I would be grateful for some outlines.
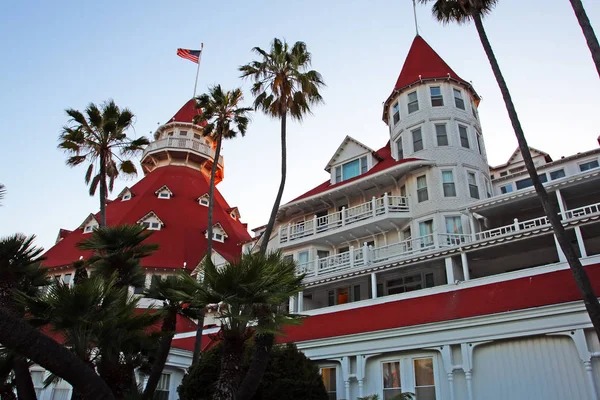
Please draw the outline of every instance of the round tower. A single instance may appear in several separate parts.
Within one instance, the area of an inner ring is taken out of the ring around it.
[[[207,176],[210,176],[211,171],[214,160],[215,144],[211,138],[203,136],[203,127],[193,122],[194,117],[200,114],[200,110],[196,109],[196,100],[191,99],[166,123],[158,127],[154,135],[154,140],[144,150],[141,161],[142,168],[145,174],[164,166],[173,165],[186,166],[200,171]],[[219,156],[216,178],[216,184],[224,178],[224,166],[223,157]]]
[[[439,233],[467,233],[469,222],[461,212],[468,204],[491,196],[491,184],[486,153],[477,112],[480,97],[469,82],[459,77],[425,41],[422,37],[416,35],[393,91],[384,104],[383,120],[389,127],[391,151],[395,159],[414,158],[434,161],[435,165],[412,172],[406,176],[406,183],[415,219],[413,223],[413,236],[423,236],[431,231]],[[423,220],[431,221],[434,226],[423,226]]]

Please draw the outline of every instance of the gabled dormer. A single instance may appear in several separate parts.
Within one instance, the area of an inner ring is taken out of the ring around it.
[[[147,228],[145,229],[152,230],[161,230],[164,226],[164,224],[162,220],[152,211],[151,211],[143,217],[137,221],[137,223],[142,225]]]
[[[200,205],[207,207],[209,206],[209,197],[208,193],[206,193],[198,198],[197,200]]]
[[[213,225],[213,240],[219,241],[220,242],[224,242],[225,240],[228,236],[224,229],[220,223],[217,223]],[[208,229],[205,233],[205,237],[208,238]]]
[[[355,177],[365,173],[376,164],[379,160],[375,157],[375,153],[372,149],[351,137],[347,135],[324,169],[331,174],[331,184],[335,184]]]
[[[162,186],[162,187],[158,189],[155,193],[159,199],[169,199],[173,196],[173,192],[165,185]]]
[[[240,219],[240,215],[239,211],[237,207],[233,207],[226,210],[229,214],[231,218],[235,220],[239,220]]]
[[[84,233],[89,233],[93,232],[93,230],[99,226],[99,222],[98,221],[93,214],[90,213],[89,215],[79,227],[81,230],[82,228]]]
[[[126,187],[119,193],[118,198],[122,201],[126,201],[130,200],[133,196],[133,194],[129,188],[127,187]]]

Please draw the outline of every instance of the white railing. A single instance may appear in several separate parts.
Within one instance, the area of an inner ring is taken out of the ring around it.
[[[473,234],[446,233],[436,234],[431,234],[416,238],[410,238],[406,240],[380,247],[367,247],[355,248],[351,247],[349,251],[337,254],[298,265],[297,270],[299,274],[306,274],[306,278],[313,278],[321,275],[337,273],[350,269],[380,263],[386,263],[398,261],[441,249],[456,248],[476,242],[481,242],[522,232],[530,232],[541,228],[550,227],[546,217],[540,217],[523,221],[514,220],[513,224],[495,228]],[[597,203],[565,211],[565,219],[570,221],[594,215],[600,215],[600,203]]]
[[[212,159],[214,159],[215,152],[213,148],[199,140],[192,138],[185,138],[169,137],[155,141],[149,144],[144,150],[142,158],[149,153],[156,150],[169,148],[182,149],[188,149],[207,156]],[[223,159],[221,155],[219,158],[219,165],[223,166]]]
[[[349,208],[344,208],[340,211],[319,217],[314,216],[312,219],[301,222],[279,227],[279,238],[280,244],[287,243],[303,238],[350,225],[386,214],[407,214],[409,211],[408,198],[403,196],[389,196],[386,194],[380,198],[373,197],[372,200]]]

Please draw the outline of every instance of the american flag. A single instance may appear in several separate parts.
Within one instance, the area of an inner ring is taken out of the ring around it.
[[[193,50],[177,48],[177,55],[181,57],[189,60],[195,63],[199,63],[199,58],[202,50]]]

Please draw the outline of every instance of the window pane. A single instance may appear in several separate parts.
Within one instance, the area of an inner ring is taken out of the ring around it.
[[[335,393],[337,389],[336,372],[336,368],[323,368],[321,372],[325,388],[328,393]]]
[[[335,168],[335,183],[337,183],[341,181],[342,180],[341,167],[339,166]]]
[[[458,234],[462,234],[463,232],[461,218],[459,217],[446,217],[446,231],[447,233]]]
[[[367,172],[368,165],[367,164],[367,157],[362,157],[360,160],[361,170],[361,174],[363,174]]]
[[[446,125],[440,125],[442,124],[438,125],[435,125],[437,141],[437,145],[440,146],[446,146],[448,145],[448,141],[446,129]]]
[[[466,127],[462,126],[459,125],[459,133],[461,144],[462,147],[466,148],[470,148],[469,143],[468,135]]]
[[[399,362],[387,362],[382,364],[383,368],[383,385],[384,389],[397,388],[401,388],[400,377],[400,366]]]
[[[450,183],[454,182],[453,178],[453,174],[452,171],[443,171],[442,174],[444,183]]]
[[[412,92],[408,94],[408,112],[409,114],[415,112],[419,110],[418,101],[417,95],[416,92]]]
[[[416,397],[417,400],[434,400],[436,399],[435,392],[435,388],[436,387],[433,386],[429,387],[417,387],[415,391]]]
[[[402,139],[401,137],[396,141],[397,151],[397,156],[398,160],[400,160],[404,159],[402,143]]]
[[[588,162],[581,164],[580,165],[580,171],[586,171],[594,168],[598,168],[599,166],[599,164],[597,160],[595,160],[593,161]]]
[[[414,360],[415,378],[415,383],[417,387],[420,386],[434,385],[433,361],[432,358],[428,358],[424,359],[418,359]]]
[[[342,170],[342,174],[343,180],[347,180],[354,177],[358,176],[360,173],[360,164],[359,160],[355,160],[350,162],[343,165]]]
[[[298,263],[307,263],[308,261],[309,255],[308,251],[303,251],[305,252],[300,252],[298,255]]]
[[[430,87],[430,91],[431,103],[433,107],[442,106],[443,106],[443,98],[442,96],[440,87]]]
[[[402,393],[401,389],[384,389],[384,393],[383,400],[393,400]]]
[[[460,109],[465,110],[464,100],[463,100],[461,91],[457,89],[453,89],[455,101],[455,106]]]
[[[565,177],[565,171],[562,169],[559,170],[550,172],[550,179],[553,180],[559,179]]]
[[[417,188],[424,188],[427,186],[426,181],[426,176],[419,176],[417,179]]]
[[[420,128],[415,130],[411,131],[413,138],[413,147],[414,153],[418,151],[423,150],[423,143],[421,130]]]
[[[393,106],[393,121],[394,125],[398,123],[400,119],[400,111],[399,104],[396,102]]]
[[[513,190],[512,185],[510,184],[508,185],[503,186],[499,189],[501,189],[501,193],[503,194],[507,193],[511,193]]]
[[[71,280],[71,276],[73,275],[69,274],[66,274],[63,281],[65,284],[69,284]]]

